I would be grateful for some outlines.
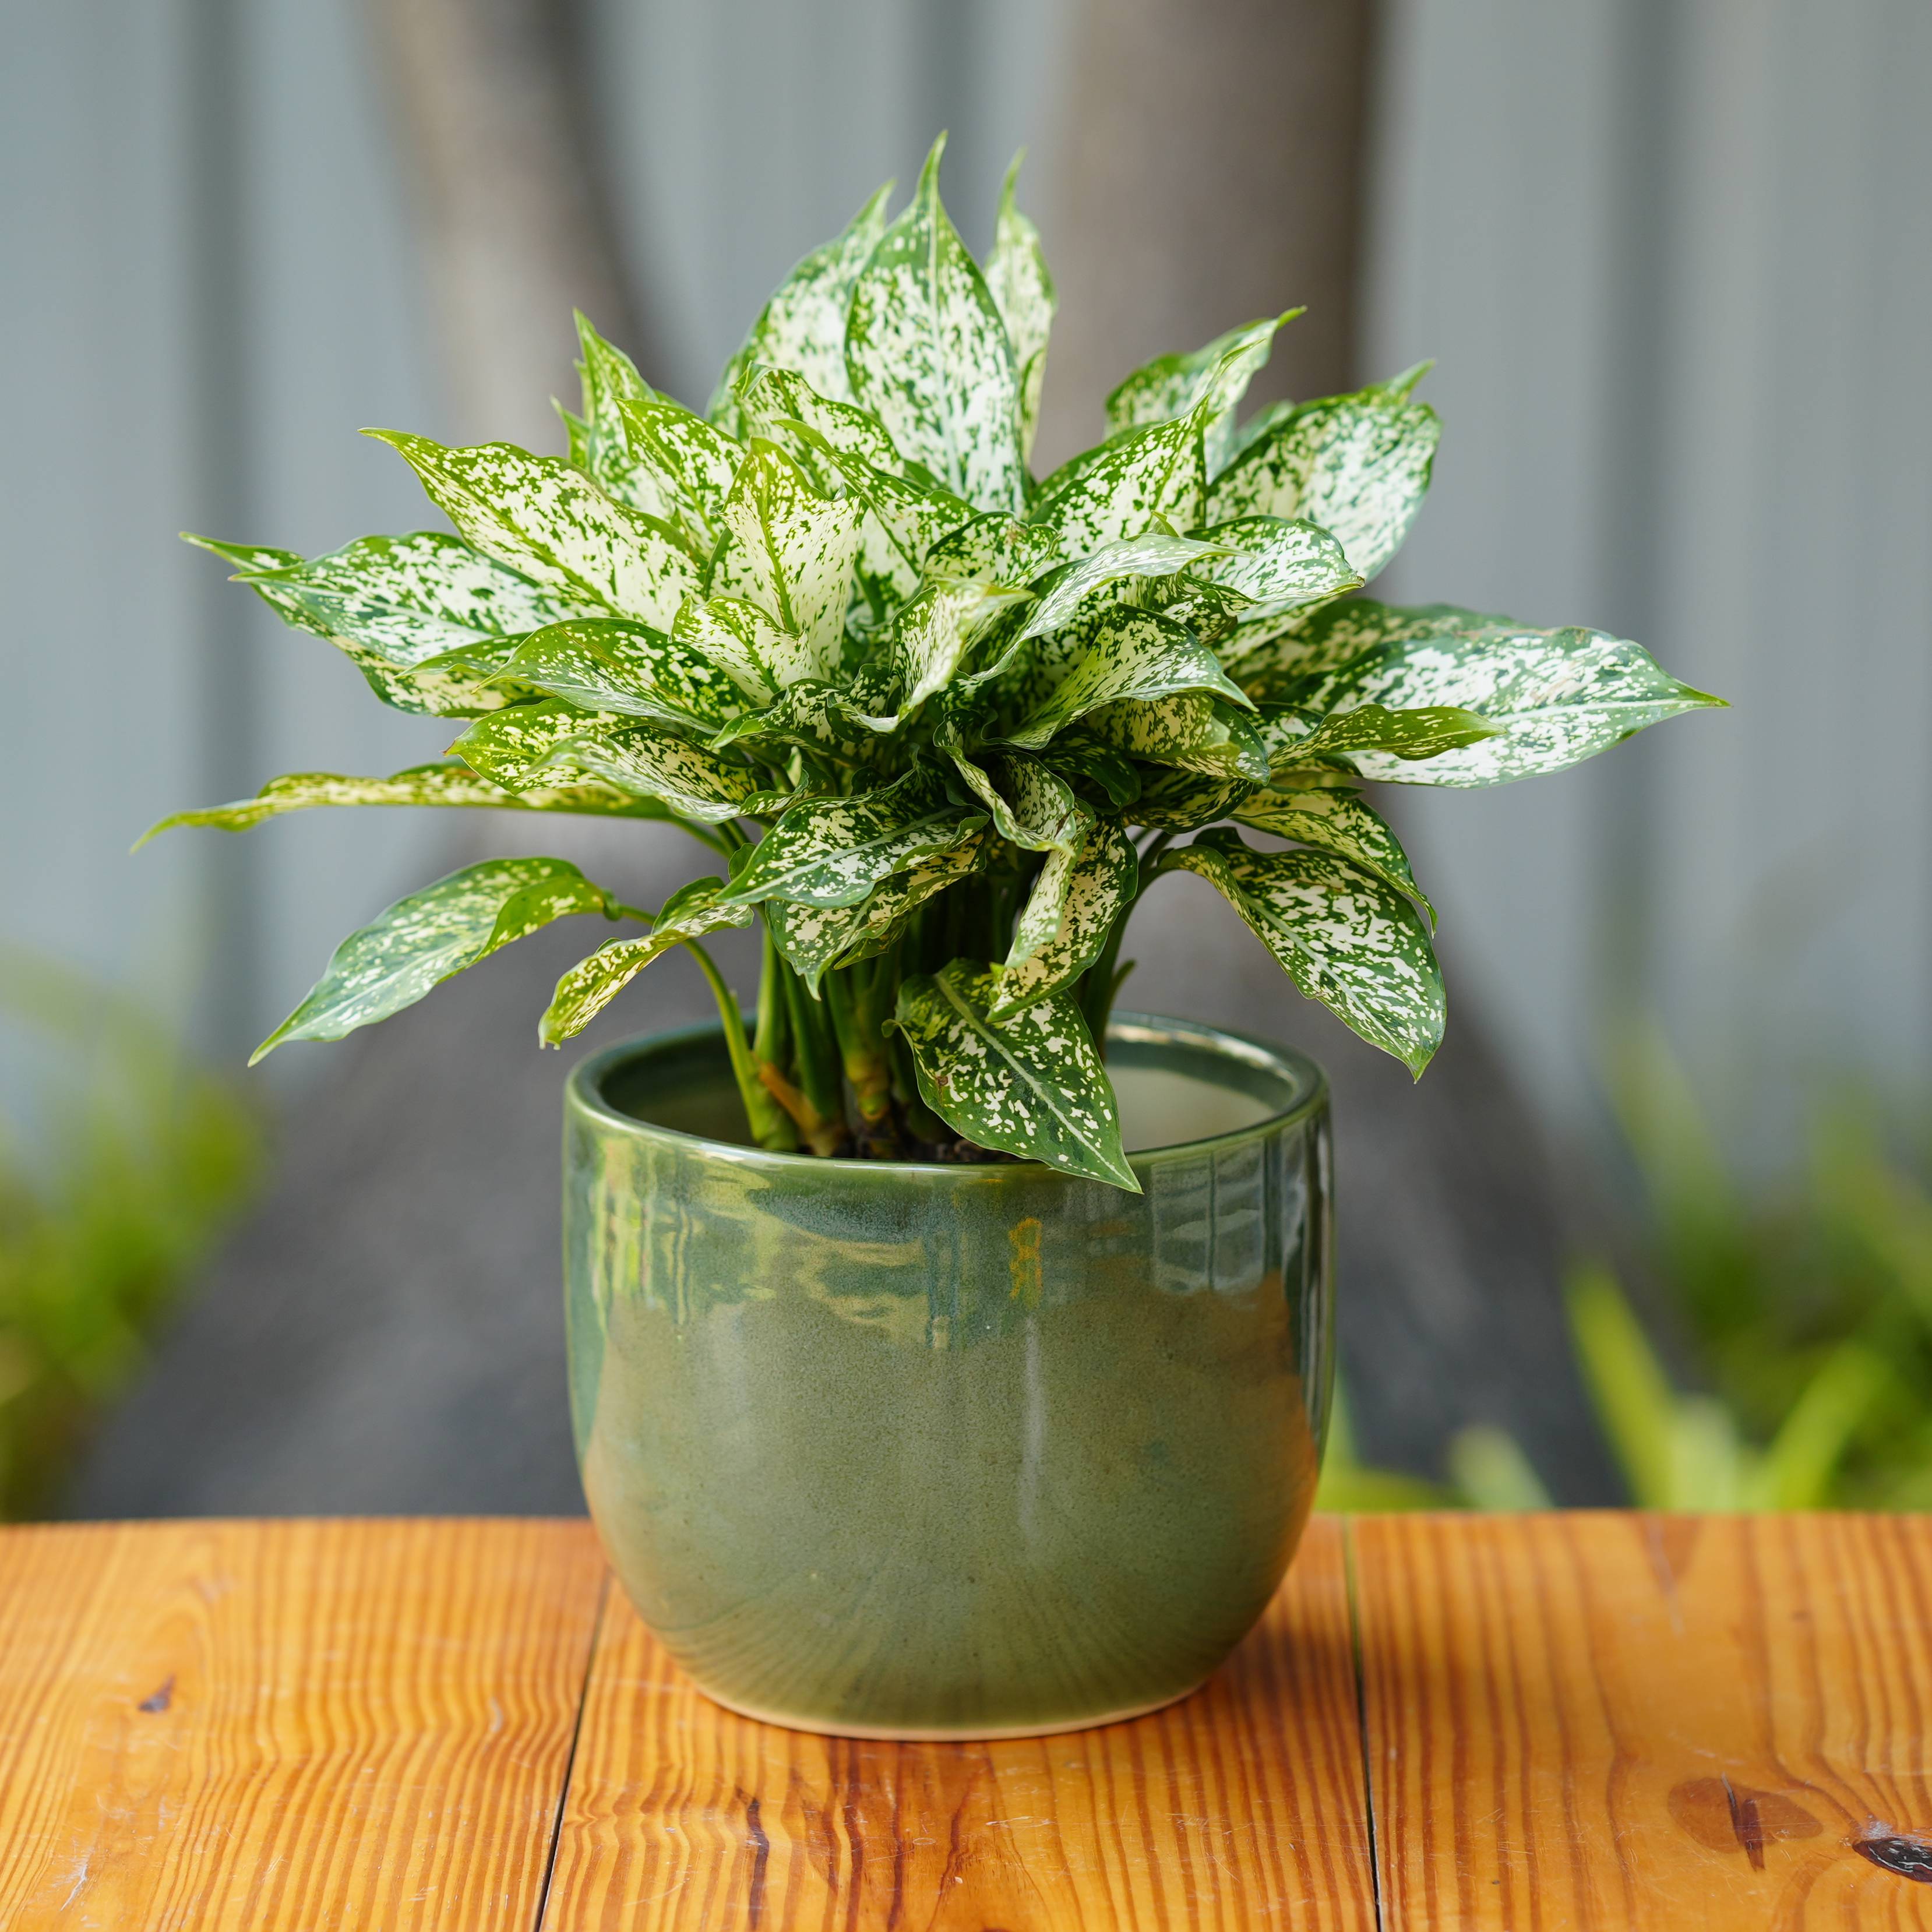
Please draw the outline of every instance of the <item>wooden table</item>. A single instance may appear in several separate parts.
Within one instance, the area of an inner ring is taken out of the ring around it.
[[[1863,1516],[1693,1518],[1606,1514],[1319,1520],[1263,1626],[1201,1696],[1145,1720],[1038,1742],[908,1747],[802,1736],[727,1716],[684,1684],[609,1582],[587,1526],[554,1520],[308,1521],[38,1527],[0,1532],[0,1926],[214,1932],[404,1932],[404,1928],[1529,1928],[1932,1927],[1932,1521]]]

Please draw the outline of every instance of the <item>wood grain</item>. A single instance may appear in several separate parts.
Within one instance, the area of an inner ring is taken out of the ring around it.
[[[398,1932],[411,1926],[524,1928],[534,1924],[604,1576],[587,1524],[462,1520],[64,1526],[10,1530],[0,1538],[0,1923],[13,1932],[164,1928],[188,1932]]]
[[[1840,1516],[1701,1519],[1605,1514],[1540,1517],[1382,1517],[1354,1524],[1366,1731],[1384,1924],[1388,1928],[1773,1928],[1932,1926],[1932,1531],[1923,1519]]]
[[[1001,1932],[1280,1926],[1370,1928],[1374,1922],[1359,1728],[1341,1530],[1318,1519],[1262,1626],[1202,1694],[1151,1718],[1063,1738],[983,1744],[896,1745],[809,1737],[737,1718],[710,1704],[686,1682],[614,1589],[592,1666],[544,1924],[555,1932],[646,1932],[646,1928],[1001,1928]]]

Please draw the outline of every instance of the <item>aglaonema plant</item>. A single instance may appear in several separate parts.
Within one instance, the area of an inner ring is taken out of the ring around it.
[[[1036,231],[1004,186],[989,260],[976,265],[940,204],[939,143],[896,219],[884,188],[773,294],[701,416],[660,394],[580,317],[582,409],[566,415],[568,459],[377,430],[412,467],[454,531],[366,538],[326,557],[208,541],[285,620],[335,644],[388,704],[469,722],[444,761],[379,778],[305,772],[274,779],[255,798],[164,820],[238,830],[315,805],[506,807],[678,823],[716,862],[655,910],[628,905],[560,858],[512,858],[472,864],[400,901],[341,944],[318,984],[262,1046],[343,1037],[554,920],[586,914],[641,929],[608,940],[562,977],[539,1030],[552,1046],[575,1035],[661,954],[686,947],[712,982],[752,1137],[766,1148],[886,1159],[1020,1157],[1133,1189],[1102,1052],[1129,916],[1156,879],[1187,870],[1222,892],[1300,990],[1419,1074],[1442,1038],[1445,1011],[1426,899],[1362,780],[1475,787],[1564,768],[1664,718],[1718,701],[1673,680],[1636,644],[1583,627],[1544,631],[1446,605],[1397,609],[1356,595],[1396,551],[1423,501],[1439,428],[1411,372],[1354,393],[1237,415],[1245,390],[1291,310],[1136,370],[1108,397],[1106,440],[1040,480],[1028,466],[1054,293]],[[749,1024],[704,947],[705,934],[757,922],[763,927],[763,973]]]

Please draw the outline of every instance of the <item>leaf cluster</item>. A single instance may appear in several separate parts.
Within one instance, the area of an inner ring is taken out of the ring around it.
[[[566,974],[541,1024],[552,1045],[577,1034],[659,954],[722,927],[762,923],[766,962],[753,1029],[713,976],[752,1133],[766,1146],[886,1155],[1005,1153],[1132,1187],[1102,1053],[1126,916],[1156,877],[1191,871],[1222,893],[1301,991],[1419,1073],[1442,1038],[1444,1014],[1427,902],[1362,780],[1475,786],[1561,768],[1708,698],[1667,677],[1636,644],[1582,628],[1543,631],[1448,606],[1397,610],[1356,596],[1402,542],[1426,490],[1438,423],[1412,393],[1421,370],[1352,394],[1240,415],[1244,392],[1291,311],[1136,370],[1108,396],[1106,439],[1042,478],[1029,464],[1054,294],[1036,232],[1004,184],[989,260],[974,261],[940,200],[940,142],[896,218],[884,188],[772,295],[701,416],[659,394],[581,317],[583,394],[563,459],[384,431],[454,531],[363,540],[328,558],[212,544],[285,619],[335,644],[388,704],[466,722],[448,762],[380,779],[309,774],[277,780],[255,799],[167,821],[240,827],[316,803],[488,806],[676,820],[719,862],[654,914],[624,906],[561,860],[490,861],[412,894],[344,944],[323,979],[269,1041],[340,1037],[552,919],[580,913],[638,922]]]

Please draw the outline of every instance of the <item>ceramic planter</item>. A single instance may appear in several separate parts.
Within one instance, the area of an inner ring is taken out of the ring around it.
[[[1327,1095],[1319,1069],[1290,1052],[1187,1023],[1122,1016],[1108,1046],[1140,1196],[1028,1165],[898,1165],[777,1155],[746,1145],[719,1032],[710,1028],[616,1046],[576,1069],[567,1096],[565,1227],[572,1412],[588,1504],[616,1572],[641,1616],[704,1693],[741,1712],[793,1727],[867,1737],[981,1737],[1074,1730],[1155,1708],[1199,1685],[1259,1617],[1292,1555],[1312,1499],[1333,1375]]]

